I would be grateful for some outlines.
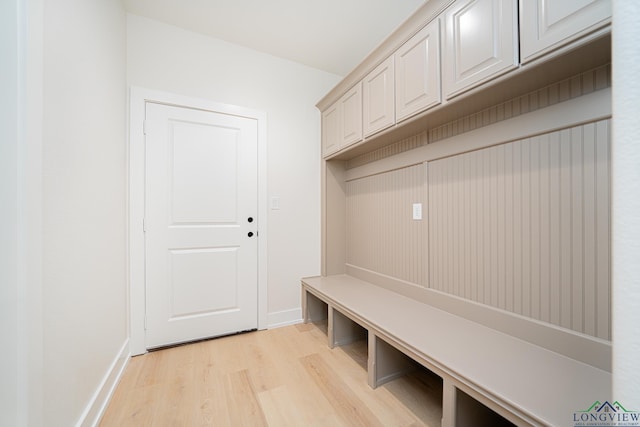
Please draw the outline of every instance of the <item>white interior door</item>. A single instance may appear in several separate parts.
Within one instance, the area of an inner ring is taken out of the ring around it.
[[[145,218],[146,316],[145,346],[151,348],[257,328],[258,263],[257,224],[257,120],[249,118],[188,108],[147,103],[145,117]]]

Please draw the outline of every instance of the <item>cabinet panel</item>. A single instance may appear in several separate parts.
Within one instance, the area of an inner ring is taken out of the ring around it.
[[[351,144],[362,140],[362,84],[358,83],[357,85],[346,93],[336,102],[328,108],[322,114],[322,138],[323,156],[326,157]]]
[[[594,30],[605,25],[610,21],[611,13],[611,0],[521,0],[520,7],[521,47],[523,62],[533,59],[553,49],[573,41],[585,32]]]
[[[440,19],[436,19],[419,32],[395,52],[396,76],[396,121],[398,122],[438,104],[441,102],[440,55]]]
[[[341,106],[339,110],[341,114],[340,127],[341,132],[340,137],[340,149],[346,146],[359,141],[362,139],[362,83],[360,82],[343,96],[339,102]]]
[[[371,72],[363,81],[363,130],[366,137],[395,124],[395,114],[394,65],[393,56],[391,56]]]
[[[340,136],[339,123],[340,115],[338,110],[339,104],[335,103],[322,113],[322,139],[323,155],[326,156],[336,152],[340,147]]]
[[[443,69],[444,75],[444,89],[446,96],[450,98],[483,82],[515,68],[518,64],[517,48],[518,44],[517,17],[516,0],[458,0],[445,12]]]

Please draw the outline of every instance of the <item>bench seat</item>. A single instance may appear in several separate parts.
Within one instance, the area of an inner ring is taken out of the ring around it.
[[[302,280],[304,321],[316,321],[311,298],[324,302],[328,308],[330,346],[335,344],[334,334],[341,333],[332,327],[335,310],[367,330],[369,339],[369,371],[376,367],[376,340],[382,340],[443,378],[443,426],[463,425],[456,402],[460,390],[517,425],[545,425],[562,426],[573,425],[573,413],[587,408],[595,401],[609,398],[611,386],[610,373],[506,334],[348,275],[306,278]],[[379,385],[381,379],[375,373],[369,372],[369,382],[372,387]]]

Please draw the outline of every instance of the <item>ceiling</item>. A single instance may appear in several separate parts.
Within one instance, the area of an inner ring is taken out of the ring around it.
[[[350,71],[389,34],[426,0],[124,0],[127,10],[131,13],[143,16],[297,62],[341,76],[345,75]]]

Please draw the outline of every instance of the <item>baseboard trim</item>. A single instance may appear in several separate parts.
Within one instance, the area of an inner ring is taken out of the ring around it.
[[[116,387],[120,380],[131,357],[129,345],[129,340],[127,337],[121,348],[92,397],[75,427],[96,427],[99,423],[112,397]]]
[[[302,323],[302,308],[296,308],[289,310],[285,310],[268,314],[268,329],[271,329],[295,324]]]

